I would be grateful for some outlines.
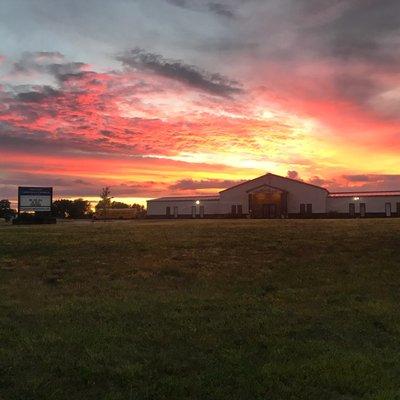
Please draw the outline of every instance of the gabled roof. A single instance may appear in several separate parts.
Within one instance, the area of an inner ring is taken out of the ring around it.
[[[267,173],[265,174],[255,178],[238,184],[229,188],[223,190],[218,193],[221,193],[232,189],[259,179],[268,176],[272,176],[291,181],[305,185],[320,189],[325,191],[327,192],[329,191],[325,188],[315,185],[298,180],[286,177],[271,173]]]

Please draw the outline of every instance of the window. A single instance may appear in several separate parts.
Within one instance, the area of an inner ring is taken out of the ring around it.
[[[204,205],[201,205],[200,208],[200,218],[204,218]]]
[[[196,216],[196,206],[192,206],[191,211],[192,209],[192,218],[195,218]]]
[[[168,216],[168,218],[171,214],[171,209],[168,205],[168,207],[166,207],[166,216]]]
[[[174,214],[174,218],[178,218],[178,207],[176,206],[174,206],[173,210]]]
[[[385,213],[386,217],[390,217],[391,215],[391,203],[386,203],[385,206]]]
[[[237,205],[237,214],[241,216],[242,216],[243,212],[242,205]]]
[[[312,204],[307,204],[306,208],[306,212],[308,215],[312,214]]]
[[[356,216],[355,215],[355,204],[353,203],[349,203],[349,215],[352,217]]]
[[[306,213],[306,205],[304,204],[300,204],[300,213],[301,215],[305,215]]]
[[[400,203],[399,201],[396,205],[396,207],[397,215],[400,216]]]
[[[236,205],[232,205],[231,208],[231,213],[232,215],[236,215],[237,213],[237,209]]]
[[[366,216],[366,203],[360,203],[360,217],[362,217],[362,218]]]

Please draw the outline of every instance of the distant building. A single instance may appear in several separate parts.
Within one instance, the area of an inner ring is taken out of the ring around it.
[[[213,196],[163,197],[147,201],[147,217],[152,218],[219,218],[223,217],[280,218],[307,218],[330,217],[400,217],[400,191],[350,192],[332,193],[324,188],[289,178],[269,173],[224,190]]]

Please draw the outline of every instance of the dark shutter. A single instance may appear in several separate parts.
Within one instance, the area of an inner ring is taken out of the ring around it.
[[[171,214],[171,209],[168,205],[168,207],[166,207],[166,216],[170,216]]]
[[[242,205],[237,205],[237,212],[239,216],[240,214],[240,217],[243,213]]]
[[[352,217],[356,216],[355,215],[355,204],[353,203],[349,203],[349,215]]]
[[[236,205],[232,205],[231,208],[231,213],[233,216],[236,215],[237,211]]]
[[[300,213],[301,215],[305,215],[306,211],[306,205],[304,204],[300,204]]]
[[[249,194],[248,196],[248,200],[249,214],[251,215],[253,214],[252,203],[252,194]]]
[[[308,215],[312,214],[312,204],[307,204],[307,209],[306,207],[307,213]]]
[[[360,203],[360,215],[361,217],[365,217],[366,215],[366,203]]]

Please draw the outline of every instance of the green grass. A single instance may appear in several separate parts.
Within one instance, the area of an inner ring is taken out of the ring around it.
[[[277,399],[288,400],[361,399],[400,400],[400,219],[380,220],[321,220],[151,221],[102,223],[66,223],[55,226],[0,226],[0,400],[94,399],[200,399]]]

